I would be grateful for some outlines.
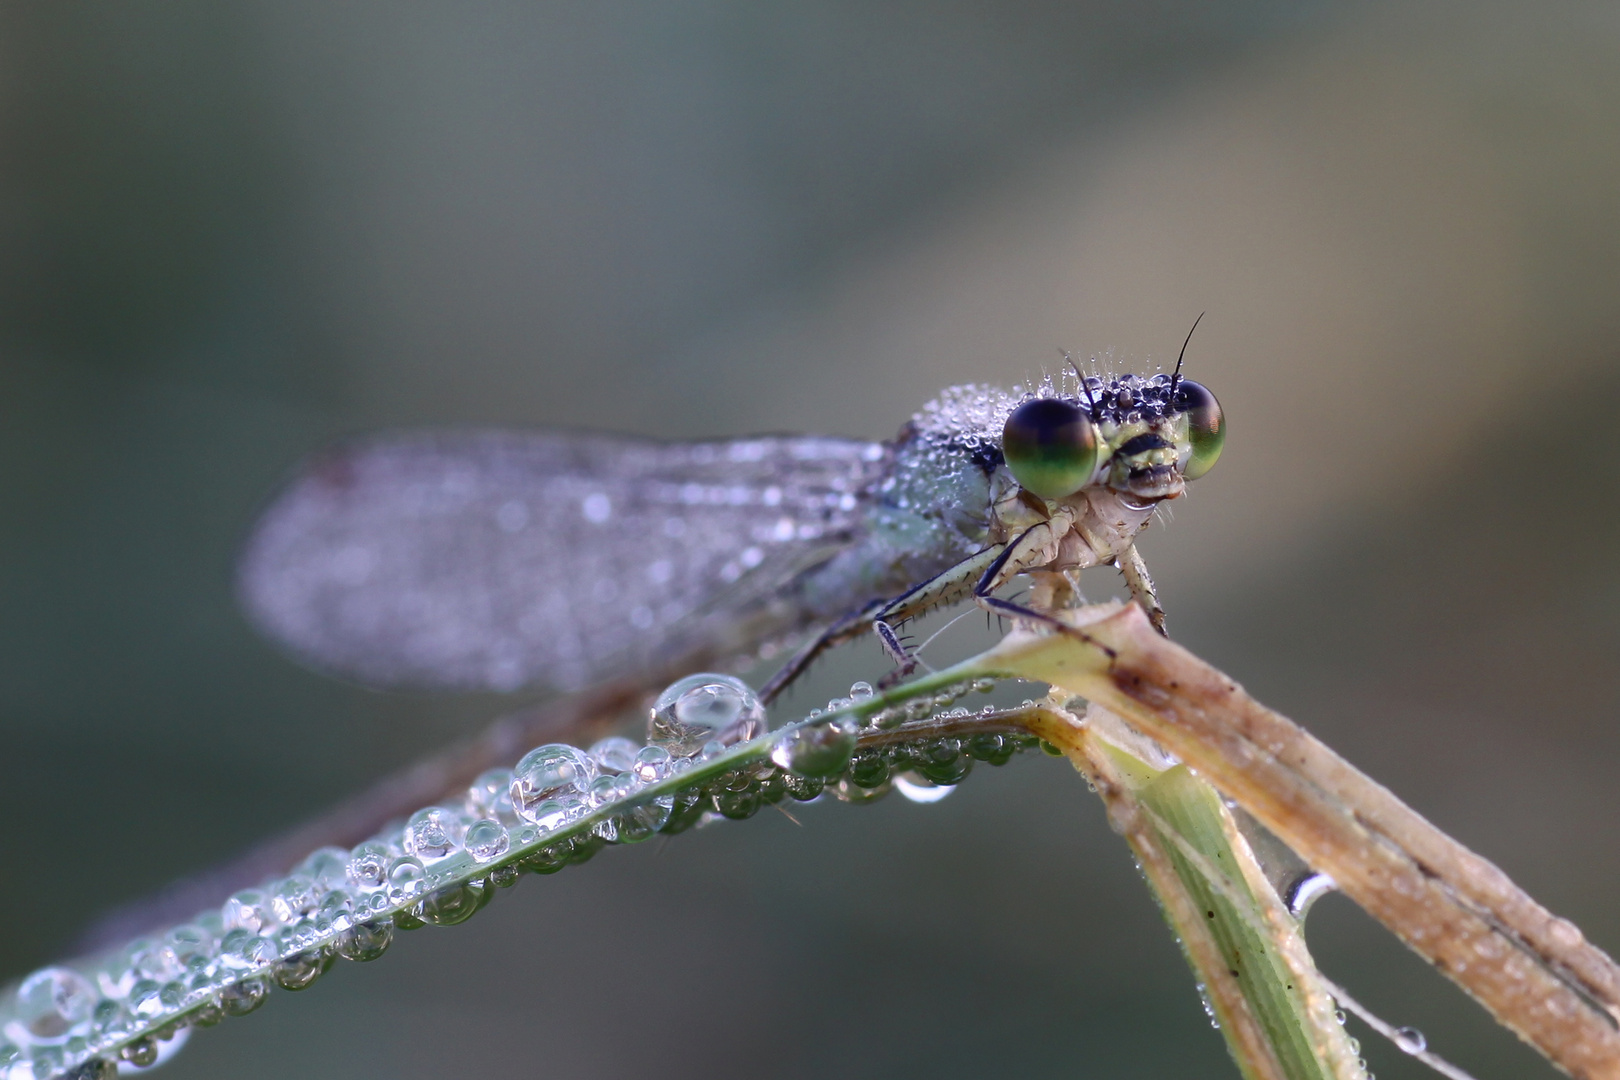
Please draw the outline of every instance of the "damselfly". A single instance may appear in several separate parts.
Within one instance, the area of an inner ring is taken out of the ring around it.
[[[822,650],[872,630],[903,674],[916,662],[894,627],[935,607],[970,597],[993,614],[1034,621],[1073,592],[1073,576],[1084,567],[1113,563],[1158,624],[1163,619],[1134,540],[1159,507],[1212,467],[1225,439],[1223,412],[1208,389],[1179,375],[1074,374],[1011,392],[975,385],[952,387],[920,411],[890,443],[789,435],[686,444],[554,431],[434,432],[377,437],[334,449],[314,461],[267,510],[247,548],[240,569],[240,595],[258,626],[315,667],[374,685],[509,690],[538,685],[569,691],[641,671],[657,677],[734,656],[773,656],[789,638],[809,639],[761,692],[769,701]],[[1035,579],[1030,602],[1017,603],[994,594],[1017,574]]]

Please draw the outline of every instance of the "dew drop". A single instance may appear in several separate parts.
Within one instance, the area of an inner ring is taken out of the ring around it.
[[[486,818],[476,822],[468,829],[465,839],[465,847],[474,859],[480,862],[486,862],[496,858],[505,853],[510,847],[509,831],[498,821]]]
[[[17,1016],[31,1035],[44,1038],[61,1037],[82,1026],[86,1029],[99,996],[89,981],[76,972],[64,967],[46,967],[28,976],[17,988],[15,1008]]]
[[[888,782],[892,770],[889,760],[880,751],[864,750],[855,753],[851,760],[847,779],[857,787],[866,788],[875,788]]]
[[[382,956],[392,942],[394,927],[390,921],[378,921],[355,925],[337,937],[334,947],[339,956],[357,962],[368,962]]]
[[[313,881],[306,877],[295,875],[276,883],[271,889],[270,907],[276,921],[282,923],[291,923],[314,910],[319,902]]]
[[[430,807],[417,812],[408,819],[403,835],[403,843],[406,852],[426,862],[444,858],[452,854],[458,849],[461,830],[460,822],[452,811],[436,807]]]
[[[422,862],[415,857],[405,856],[393,861],[388,870],[389,893],[399,899],[416,895],[425,888],[425,870]]]
[[[971,770],[973,759],[962,747],[960,740],[953,738],[934,739],[924,746],[916,757],[918,770],[924,777],[935,784],[949,786],[960,782]]]
[[[311,879],[319,890],[329,890],[344,884],[349,852],[337,847],[330,846],[319,849],[306,858],[299,866],[298,873]]]
[[[517,814],[525,820],[538,823],[538,810],[543,804],[582,795],[595,775],[595,767],[590,758],[577,748],[564,744],[549,744],[529,752],[518,763],[510,788],[511,801]]]
[[[668,777],[672,770],[672,757],[668,750],[661,746],[647,746],[641,748],[636,755],[631,771],[642,784],[652,784]]]
[[[542,801],[527,810],[523,816],[543,832],[548,832],[561,827],[581,816],[587,810],[584,801],[581,797],[570,797],[563,799]]]
[[[294,991],[305,989],[314,983],[332,964],[334,957],[323,949],[315,949],[294,954],[280,961],[272,967],[272,975],[276,983],[284,989]]]
[[[637,754],[641,747],[630,739],[620,736],[609,736],[598,741],[590,747],[588,754],[600,772],[611,774],[630,772],[633,768]]]
[[[221,952],[228,962],[236,962],[243,966],[258,967],[273,961],[278,954],[273,942],[246,929],[238,928],[227,933],[221,943]]]
[[[69,1080],[114,1080],[118,1075],[118,1066],[112,1061],[99,1057],[94,1057],[82,1063],[68,1075]],[[0,1062],[0,1068],[5,1067]]]
[[[147,1036],[132,1042],[123,1049],[122,1056],[124,1060],[139,1068],[150,1067],[156,1063],[159,1053],[157,1043],[154,1038]]]
[[[1418,1029],[1408,1026],[1395,1029],[1393,1037],[1396,1046],[1404,1052],[1411,1055],[1421,1054],[1427,1050],[1426,1036]]]
[[[782,780],[785,793],[796,801],[806,802],[818,799],[824,790],[825,781],[817,778],[805,777],[790,771],[783,774]]]
[[[140,1017],[153,1017],[158,1015],[165,1009],[161,998],[162,985],[151,979],[142,979],[134,983],[126,998],[130,1011]]]
[[[765,711],[755,693],[741,680],[723,674],[697,674],[677,681],[663,691],[652,708],[649,726],[649,743],[660,745],[676,757],[690,757],[703,751],[711,742],[725,748],[756,737],[765,731]]]
[[[844,718],[839,720],[790,728],[781,734],[772,748],[770,758],[777,766],[799,776],[824,779],[841,774],[849,764],[856,745],[857,727],[851,719]]]
[[[208,930],[196,925],[186,925],[175,928],[165,935],[162,947],[177,968],[188,970],[195,970],[205,966],[212,959],[216,945],[215,937]]]
[[[239,892],[226,901],[222,909],[222,916],[226,929],[242,929],[255,933],[274,926],[275,921],[268,899],[260,890],[250,889]]]
[[[892,786],[887,779],[874,785],[864,786],[853,781],[848,776],[824,789],[841,802],[852,804],[862,804],[876,801],[889,793]]]
[[[510,795],[510,788],[513,778],[512,769],[492,769],[481,774],[468,789],[465,806],[473,818],[510,819],[514,812]]]
[[[425,897],[413,909],[412,914],[427,923],[444,926],[458,924],[467,920],[481,908],[486,898],[485,890],[466,884],[458,884],[439,889]]]
[[[872,699],[875,695],[875,690],[870,683],[863,681],[857,681],[850,686],[849,697],[852,702],[860,702]]]
[[[369,841],[354,848],[346,868],[346,878],[353,887],[365,891],[375,890],[385,886],[389,864],[397,853],[387,845],[377,841]],[[227,912],[227,926],[230,918]]]
[[[249,978],[227,987],[221,992],[220,1003],[225,1013],[232,1016],[242,1016],[250,1013],[262,1005],[269,995],[270,985],[267,980],[260,978]]]

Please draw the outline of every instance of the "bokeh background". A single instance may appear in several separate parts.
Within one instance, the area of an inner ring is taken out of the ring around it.
[[[1208,310],[1187,362],[1222,398],[1233,430],[1224,461],[1144,544],[1179,638],[1315,731],[1612,951],[1619,949],[1620,453],[1620,18],[1612,4],[1204,2],[667,3],[5,3],[0,4],[0,928],[0,982],[60,955],[98,912],[216,863],[513,706],[497,699],[378,694],[305,672],[253,636],[231,604],[232,553],[257,510],[303,453],[351,432],[416,424],[565,424],[678,438],[792,429],[885,438],[942,385],[1019,379],[1058,366],[1059,348],[1144,369],[1171,359],[1196,314]],[[1211,1076],[1235,1075],[1129,857],[1068,767],[1041,757],[978,773],[942,804],[817,805],[622,851],[505,893],[470,925],[406,935],[379,964],[340,967],[313,989],[197,1036],[166,1072],[183,1077]],[[1330,975],[1482,1078],[1552,1076],[1551,1070],[1336,896],[1312,912],[1309,939]],[[884,665],[866,643],[825,666],[790,705],[805,708]],[[1380,1077],[1419,1076],[1417,1065],[1358,1030]]]

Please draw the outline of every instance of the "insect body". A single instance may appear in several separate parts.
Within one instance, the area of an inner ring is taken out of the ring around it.
[[[872,629],[903,672],[914,662],[894,631],[896,623],[969,595],[998,614],[1038,619],[1039,612],[992,595],[1016,574],[1033,574],[1047,595],[1078,568],[1116,562],[1139,599],[1158,612],[1133,540],[1157,507],[1210,467],[1220,451],[1225,425],[1213,396],[1197,383],[1162,375],[1080,379],[1071,395],[1050,386],[1020,395],[974,385],[951,388],[922,410],[890,444],[810,437],[766,437],[709,443],[670,443],[562,432],[475,431],[388,435],[337,448],[314,461],[269,507],[253,533],[239,568],[239,595],[259,628],[317,667],[373,685],[510,690],[537,684],[568,690],[642,671],[652,675],[760,650],[810,630],[812,640],[762,691],[774,697],[819,651]]]

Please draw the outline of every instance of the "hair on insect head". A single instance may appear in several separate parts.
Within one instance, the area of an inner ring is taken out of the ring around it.
[[[1201,312],[1196,319],[1185,340],[1178,357],[1178,361],[1170,381],[1168,402],[1173,402],[1179,385],[1181,372],[1185,356],[1186,349],[1197,326],[1206,312]]]
[[[1060,350],[1061,354],[1073,372],[1079,388],[1085,396],[1091,411],[1095,415],[1098,406],[1089,383],[1080,371],[1068,350]]]

